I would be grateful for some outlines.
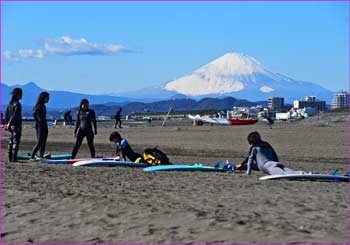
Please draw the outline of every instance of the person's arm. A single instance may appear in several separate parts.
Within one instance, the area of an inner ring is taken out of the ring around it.
[[[122,155],[123,160],[126,160],[126,156],[128,143],[126,140],[122,139],[119,144],[119,145]]]
[[[78,111],[78,113],[76,123],[74,134],[76,135],[78,130],[80,126],[80,111]]]
[[[41,107],[37,106],[35,106],[34,109],[33,116],[35,120],[35,122],[39,123],[37,124],[42,124],[43,120],[43,112]]]
[[[247,165],[250,153],[251,153],[252,149],[252,147],[250,147],[248,155],[243,162],[237,165],[236,165],[235,169],[238,170],[245,170],[247,169]]]
[[[6,125],[7,125],[10,117],[9,110],[9,106],[7,106],[5,114],[4,123]]]
[[[251,174],[253,162],[255,159],[256,153],[256,149],[254,148],[253,147],[248,158],[247,167],[247,169],[246,174],[249,175]]]
[[[9,129],[10,126],[11,128],[14,119],[19,110],[19,105],[16,103],[14,107],[15,108],[13,113],[14,114],[10,115],[10,117],[7,124]]]
[[[92,121],[94,128],[95,134],[97,134],[97,128],[96,115],[94,110],[91,110],[92,114],[91,113],[92,117]]]

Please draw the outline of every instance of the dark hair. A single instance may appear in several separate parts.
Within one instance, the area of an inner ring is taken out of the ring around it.
[[[248,136],[247,139],[249,143],[249,144],[254,145],[263,143],[263,142],[260,135],[257,131],[253,131],[255,132],[251,132]]]
[[[43,105],[44,104],[44,100],[49,97],[49,93],[47,92],[41,92],[39,96],[36,104],[38,105],[39,104]]]
[[[114,132],[110,134],[109,140],[112,141],[116,138],[121,139],[121,136],[118,132]]]
[[[11,93],[12,95],[11,102],[15,102],[14,101],[18,100],[18,97],[23,96],[23,90],[20,88],[14,88]]]
[[[81,109],[82,105],[86,103],[89,104],[89,101],[85,98],[83,98],[80,103],[79,109]]]

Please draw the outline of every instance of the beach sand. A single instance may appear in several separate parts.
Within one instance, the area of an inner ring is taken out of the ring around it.
[[[262,172],[253,172],[251,176],[233,173],[175,172],[145,172],[141,169],[121,167],[74,167],[67,165],[49,165],[35,162],[7,163],[6,158],[7,134],[2,131],[2,243],[276,243],[348,243],[348,184],[344,183],[309,181],[259,181]],[[276,123],[271,131],[265,123],[248,126],[190,126],[191,122],[168,122],[168,126],[163,128],[156,121],[150,125],[127,126],[119,131],[136,151],[141,152],[144,148],[157,145],[176,163],[201,163],[213,165],[217,161],[230,160],[237,163],[243,160],[248,152],[247,134],[252,131],[258,130],[264,139],[273,145],[281,161],[292,169],[324,173],[337,169],[344,175],[347,168],[347,121],[345,116],[338,120],[316,119],[290,123]],[[74,144],[73,129],[59,127],[50,129],[47,150],[53,153],[70,153]],[[113,145],[108,142],[108,136],[113,130],[111,123],[99,123],[99,132],[95,139],[97,155],[110,156],[114,153]],[[31,125],[26,125],[23,131],[20,153],[30,152],[35,142],[35,132]],[[90,157],[85,140],[77,157]]]

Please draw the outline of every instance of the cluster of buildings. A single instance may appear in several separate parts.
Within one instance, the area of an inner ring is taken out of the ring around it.
[[[243,107],[234,107],[233,110],[227,111],[227,117],[235,117],[235,116],[267,118],[274,118],[278,120],[284,120],[305,118],[326,111],[327,107],[326,101],[317,100],[316,96],[307,96],[302,100],[294,100],[293,105],[286,105],[283,97],[272,97],[268,99],[268,107],[258,106],[249,108]],[[346,92],[340,92],[342,93],[335,94],[332,102],[331,109],[348,108],[349,106],[349,94]]]

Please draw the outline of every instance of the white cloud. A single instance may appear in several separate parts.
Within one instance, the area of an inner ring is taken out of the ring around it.
[[[259,89],[261,92],[268,93],[274,91],[274,89],[269,87],[265,85],[263,86]]]
[[[66,55],[110,55],[122,52],[138,52],[135,50],[133,50],[120,45],[114,44],[101,44],[89,43],[85,38],[75,39],[67,36],[63,36],[58,39],[47,39],[44,44],[44,50],[39,49],[35,51],[31,49],[21,49],[17,52],[4,51],[4,56],[5,60],[10,61],[20,61],[26,59],[40,59],[44,58],[47,54]]]
[[[114,44],[101,44],[89,43],[85,38],[78,39],[74,39],[68,36],[64,36],[59,39],[49,39],[45,41],[45,50],[50,53],[65,55],[109,55],[121,52],[136,52],[123,46]]]
[[[31,59],[29,58],[36,59],[41,59],[45,56],[44,51],[40,50],[37,50],[35,51],[31,49],[21,49],[16,53],[14,53],[7,51],[4,52],[4,56],[5,60],[12,61],[19,61],[25,59]]]

